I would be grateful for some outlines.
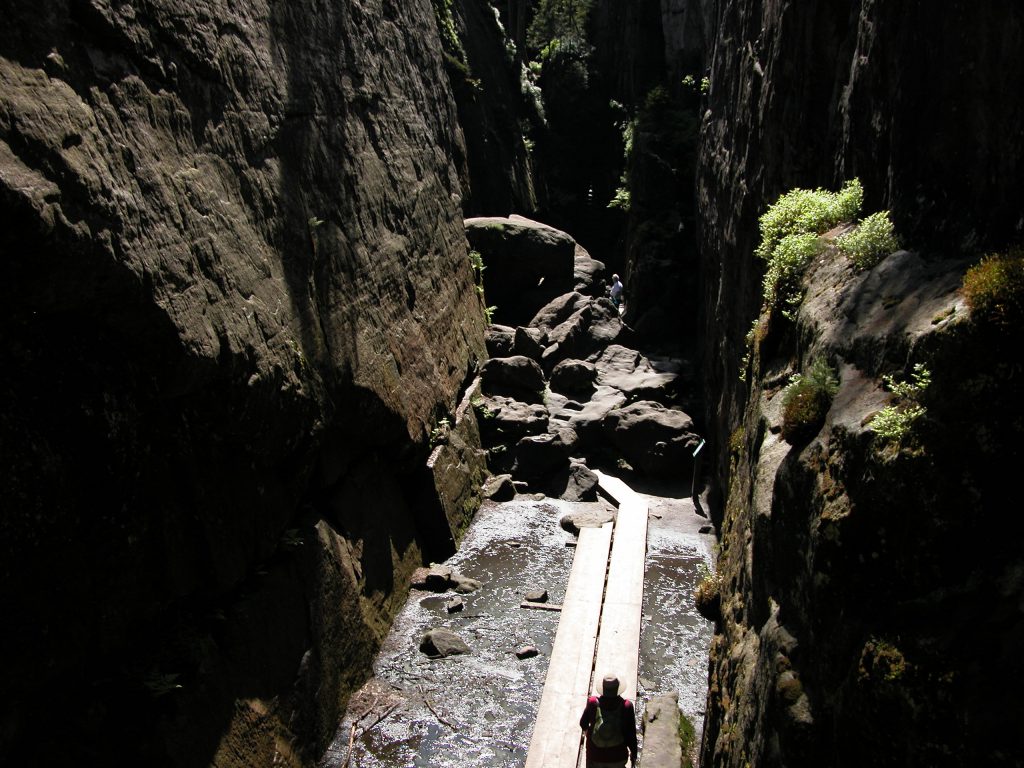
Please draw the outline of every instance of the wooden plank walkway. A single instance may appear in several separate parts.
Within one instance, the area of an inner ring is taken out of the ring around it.
[[[646,501],[620,480],[597,472],[601,487],[619,503],[600,626],[595,669],[594,693],[598,694],[601,679],[608,674],[615,674],[620,679],[620,695],[635,700],[637,689],[638,659],[640,638],[648,521],[648,506]]]
[[[526,764],[526,768],[558,768],[562,766],[576,766],[580,749],[581,733],[578,722],[585,696],[590,684],[608,556],[612,533],[612,523],[600,527],[581,529],[565,597]]]
[[[581,733],[578,722],[587,696],[606,674],[613,673],[620,678],[622,696],[635,699],[636,691],[648,514],[647,503],[620,480],[597,472],[601,487],[619,506],[613,541],[612,525],[581,529],[525,768],[575,768],[581,761]]]

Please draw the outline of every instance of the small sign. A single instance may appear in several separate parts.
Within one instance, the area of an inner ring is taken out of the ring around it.
[[[699,444],[694,450],[692,456],[696,457],[700,451],[701,451],[705,444],[705,439],[701,439]]]

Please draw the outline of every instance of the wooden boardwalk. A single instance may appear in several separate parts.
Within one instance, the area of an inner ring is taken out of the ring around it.
[[[576,768],[581,760],[582,735],[578,721],[587,696],[599,687],[602,677],[612,672],[620,678],[620,694],[631,699],[636,695],[648,514],[647,502],[616,478],[597,472],[602,490],[619,504],[616,523],[597,528],[582,528],[578,541],[525,768]]]

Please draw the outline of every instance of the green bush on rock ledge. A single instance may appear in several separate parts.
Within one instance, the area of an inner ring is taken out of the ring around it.
[[[839,192],[832,192],[819,188],[815,190],[795,189],[782,195],[759,219],[761,241],[754,254],[767,262],[763,286],[765,307],[773,309],[785,304],[792,308],[802,300],[800,281],[807,267],[823,247],[818,236],[843,221],[851,221],[859,214],[863,199],[863,189],[857,178],[847,182]],[[782,313],[789,318],[791,311],[787,309]]]
[[[899,248],[899,243],[894,232],[894,226],[890,218],[889,211],[881,211],[864,218],[855,230],[842,235],[835,241],[839,250],[849,257],[860,270],[871,269],[885,257]]]
[[[963,290],[966,302],[974,317],[1001,327],[1018,326],[1024,317],[1024,246],[1018,246],[1004,254],[990,254],[968,270],[963,279]]]
[[[781,430],[783,438],[792,443],[811,438],[819,430],[831,405],[832,399],[838,391],[839,384],[834,371],[824,358],[816,358],[804,374],[795,374],[783,393],[783,420]]]
[[[894,395],[897,402],[882,409],[869,424],[869,428],[884,440],[898,447],[902,445],[911,434],[914,423],[926,413],[926,408],[919,402],[931,381],[931,372],[920,362],[914,366],[910,381],[898,382],[890,375],[883,376],[883,382]]]

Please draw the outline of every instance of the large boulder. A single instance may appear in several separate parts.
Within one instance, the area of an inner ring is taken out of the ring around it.
[[[517,216],[469,218],[464,222],[467,239],[471,248],[481,253],[486,267],[483,278],[488,303],[496,306],[495,319],[507,324],[526,325],[538,309],[555,297],[573,290],[576,244],[574,239],[566,233],[538,222]]]
[[[676,392],[679,366],[669,361],[658,361],[657,366],[638,352],[615,343],[604,350],[594,364],[598,373],[597,378],[599,383],[617,389],[625,394],[628,400],[653,400],[666,404],[675,398]]]
[[[486,361],[481,370],[482,389],[488,394],[500,394],[523,397],[529,401],[536,403],[542,401],[545,384],[543,372],[537,362],[523,355],[516,355],[505,358],[492,358]]]
[[[605,263],[591,257],[589,253],[581,246],[577,244],[574,256],[574,291],[591,296],[598,296],[603,295],[604,287]]]
[[[578,536],[581,529],[587,527],[600,527],[609,522],[614,522],[617,513],[611,509],[597,507],[593,505],[588,505],[571,511],[561,517],[559,523],[564,530]]]
[[[542,490],[549,496],[572,502],[589,502],[597,500],[598,476],[584,464],[571,460],[568,466],[559,471],[544,483]]]
[[[555,366],[550,375],[550,383],[551,389],[561,393],[577,394],[584,393],[589,395],[594,389],[594,383],[598,375],[598,371],[594,364],[578,360],[563,360]]]
[[[694,424],[692,418],[682,411],[669,409],[659,403],[651,401],[640,401],[623,407],[610,410],[603,419],[602,430],[608,442],[618,449],[633,468],[645,474],[662,477],[684,475],[692,471],[692,449],[699,443],[700,437],[692,432]]]
[[[420,637],[419,650],[431,658],[441,658],[454,655],[471,653],[471,649],[465,641],[453,631],[443,628],[434,628],[428,630]]]
[[[523,438],[516,445],[514,475],[518,478],[524,478],[529,480],[541,478],[567,466],[570,453],[577,445],[577,435],[571,428],[560,428],[557,432]]]
[[[538,310],[529,323],[529,326],[540,330],[546,334],[565,321],[584,305],[589,303],[589,298],[577,292],[570,292],[555,298]]]
[[[544,433],[548,429],[549,413],[545,406],[539,403],[525,403],[510,397],[497,395],[483,398],[478,402],[478,419],[484,444],[489,446],[499,442],[504,443],[516,442],[522,437]]]
[[[543,341],[545,340],[545,335],[540,329],[521,327],[515,328],[513,346],[513,354],[525,356],[539,362],[541,360],[544,349]]]
[[[598,386],[588,401],[582,404],[571,400],[566,400],[557,411],[551,411],[551,419],[573,428],[583,446],[592,448],[604,442],[603,425],[606,416],[612,411],[625,405],[626,397],[618,390],[605,386]]]
[[[507,357],[517,353],[514,350],[514,340],[516,331],[513,327],[497,324],[492,324],[485,330],[485,341],[487,352],[490,357]]]
[[[614,306],[606,298],[588,299],[576,304],[575,312],[547,333],[548,345],[542,357],[542,364],[548,372],[561,360],[572,358],[584,359],[596,354],[611,344],[631,343],[634,338],[633,332],[623,324]]]

